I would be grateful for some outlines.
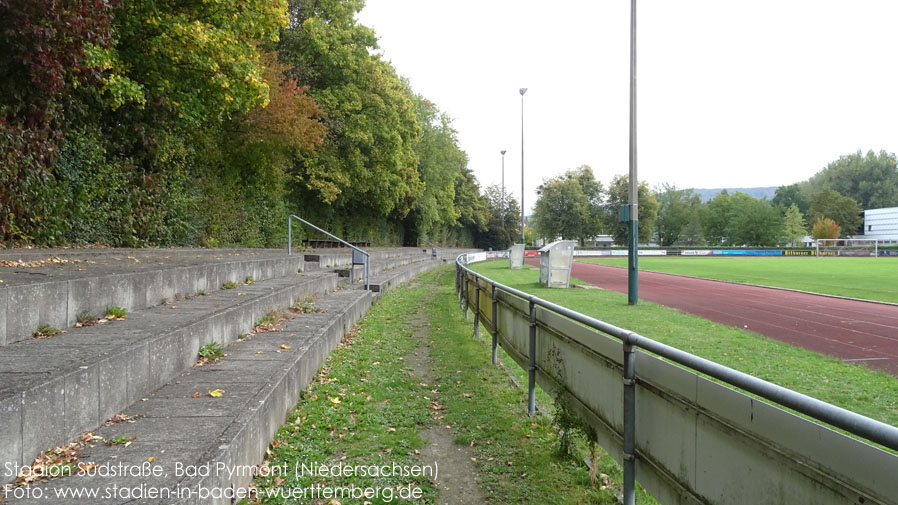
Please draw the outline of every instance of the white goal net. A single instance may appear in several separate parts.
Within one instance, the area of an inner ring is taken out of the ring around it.
[[[871,256],[875,258],[878,254],[878,245],[879,241],[876,239],[816,239],[816,254],[818,257],[823,256],[865,257]]]

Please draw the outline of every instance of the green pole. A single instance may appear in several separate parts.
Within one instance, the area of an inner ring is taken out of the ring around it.
[[[628,253],[628,305],[636,305],[638,301],[638,221],[632,218],[629,222]]]

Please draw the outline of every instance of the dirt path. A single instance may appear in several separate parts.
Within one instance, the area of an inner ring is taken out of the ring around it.
[[[424,430],[420,435],[429,442],[421,451],[421,461],[436,462],[438,466],[437,480],[434,484],[440,489],[440,495],[437,503],[441,505],[469,505],[486,503],[486,501],[475,479],[476,467],[472,459],[474,455],[466,446],[455,444],[453,432],[438,420],[442,418],[442,406],[439,400],[439,379],[432,374],[431,366],[430,347],[432,343],[429,333],[429,322],[422,308],[411,319],[415,336],[421,345],[412,353],[404,358],[411,371],[410,379],[428,385],[434,393],[430,396],[434,418],[439,423]]]

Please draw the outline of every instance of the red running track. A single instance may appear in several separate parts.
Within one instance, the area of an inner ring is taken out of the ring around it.
[[[835,298],[811,294],[642,271],[639,272],[639,298],[644,300],[730,326],[742,328],[801,347],[847,361],[860,363],[898,376],[898,306]],[[628,290],[627,269],[574,261],[572,276],[594,285],[623,293]],[[538,264],[538,260],[528,258],[528,263]]]

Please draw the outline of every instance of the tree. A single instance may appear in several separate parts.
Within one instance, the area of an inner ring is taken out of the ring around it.
[[[730,222],[732,215],[732,205],[731,198],[726,189],[724,189],[705,205],[704,211],[702,214],[702,228],[705,239],[712,245],[722,245],[730,243],[729,236],[730,226]]]
[[[501,189],[495,184],[486,189],[484,196],[489,212],[488,225],[477,234],[476,246],[483,249],[503,250],[508,248],[517,241],[520,231],[520,210],[519,203],[509,194],[503,195]]]
[[[811,196],[809,215],[811,221],[815,223],[821,218],[831,218],[839,227],[844,237],[854,234],[863,223],[860,205],[853,199],[830,189],[824,189]]]
[[[455,178],[455,195],[454,206],[459,212],[459,216],[456,222],[456,226],[469,227],[477,231],[486,231],[490,217],[490,210],[487,199],[480,194],[479,185],[472,171],[465,167]]]
[[[566,173],[566,176],[572,178],[577,181],[587,199],[589,206],[590,222],[585,225],[584,233],[586,237],[591,237],[601,233],[603,226],[603,213],[604,189],[601,181],[596,179],[590,165],[581,165],[575,169]]]
[[[404,218],[426,189],[418,170],[418,156],[414,150],[420,135],[413,98],[397,76],[394,68],[372,52],[377,48],[374,31],[357,23],[354,15],[365,5],[362,0],[321,0],[314,2],[294,2],[289,9],[294,28],[283,32],[278,48],[282,60],[291,65],[299,82],[311,86],[309,93],[320,105],[326,114],[327,136],[315,156],[297,165],[295,172],[305,198],[325,203],[342,212],[358,212],[361,206],[375,216]]]
[[[260,43],[277,42],[280,29],[288,27],[287,0],[220,0],[213,2],[159,2],[155,0],[130,0],[124,3],[123,12],[114,17],[115,45],[110,50],[97,52],[93,57],[105,67],[103,93],[114,110],[130,102],[142,106],[146,104],[160,104],[173,110],[182,119],[192,125],[221,120],[236,112],[244,112],[269,103],[269,87],[263,78],[260,60]]]
[[[701,219],[703,214],[704,206],[700,204],[695,207],[693,214],[688,222],[681,232],[680,239],[681,244],[689,246],[698,246],[703,245],[706,243],[704,238]]]
[[[534,208],[533,225],[535,233],[542,238],[550,240],[560,237],[564,239],[574,239],[583,243],[586,239],[598,235],[601,230],[602,207],[601,206],[603,189],[600,182],[596,180],[590,167],[583,165],[562,175],[545,181],[537,189],[538,198]]]
[[[797,239],[806,236],[806,222],[797,204],[793,203],[787,210],[783,219],[783,227],[786,238],[788,238],[790,245],[794,246]]]
[[[622,205],[628,204],[629,190],[629,176],[619,175],[614,177],[608,189],[608,196],[605,206],[605,214],[606,222],[616,245],[627,245],[629,230],[627,222],[618,222],[619,210]],[[645,182],[640,182],[638,186],[638,241],[645,244],[650,242],[655,228],[655,221],[658,215],[659,202],[652,194]]]
[[[864,209],[871,209],[898,206],[898,165],[895,154],[882,151],[876,154],[871,150],[864,155],[859,151],[853,154],[842,156],[812,177],[808,182],[812,193],[817,193],[824,189],[830,189],[853,199]],[[853,229],[840,222],[843,232],[851,233]]]
[[[112,20],[118,1],[68,0],[0,0],[0,90],[0,241],[34,241],[51,245],[62,241],[68,226],[66,218],[72,202],[65,189],[60,186],[52,169],[68,129],[67,108],[77,90],[93,89],[100,84],[101,65],[90,56],[108,49],[112,41]]]
[[[575,179],[560,176],[543,182],[537,189],[537,199],[532,217],[534,230],[539,237],[549,240],[557,238],[582,240],[586,237],[588,226],[592,219],[589,202],[580,185]]]
[[[840,237],[842,232],[840,226],[830,218],[818,217],[813,224],[811,235],[815,240],[820,239],[835,239]]]
[[[810,203],[808,198],[801,185],[796,183],[788,186],[781,186],[776,190],[775,195],[772,200],[772,204],[782,209],[783,213],[793,205],[796,205],[800,213],[805,216],[808,212]]]
[[[324,115],[315,100],[307,94],[309,87],[299,87],[295,78],[288,77],[290,68],[280,63],[276,52],[268,52],[261,55],[264,66],[263,77],[270,87],[270,101],[267,106],[254,109],[231,124],[231,143],[258,146],[269,154],[256,153],[260,158],[275,157],[273,161],[278,167],[282,172],[293,158],[310,156],[317,146],[321,145],[326,129],[322,121]]]
[[[783,223],[778,211],[766,200],[760,200],[741,192],[731,196],[731,214],[727,232],[728,244],[735,246],[747,246],[768,247],[777,245],[783,235]]]
[[[700,198],[689,189],[681,190],[672,185],[664,184],[660,189],[656,191],[655,196],[659,203],[658,217],[656,222],[660,244],[665,247],[671,246],[679,240],[683,231],[696,214],[696,210],[700,204]]]
[[[421,128],[419,140],[414,147],[419,161],[418,168],[424,187],[421,197],[416,200],[412,213],[419,236],[428,237],[437,228],[455,225],[461,214],[455,206],[455,180],[467,166],[467,156],[458,145],[457,133],[448,114],[442,113],[434,103],[419,95],[414,95],[417,119]]]

